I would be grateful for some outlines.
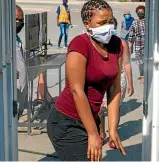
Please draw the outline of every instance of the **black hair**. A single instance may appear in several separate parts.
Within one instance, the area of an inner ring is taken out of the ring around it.
[[[91,21],[90,20],[93,15],[93,11],[96,10],[100,10],[105,9],[112,10],[112,9],[106,1],[102,0],[90,0],[84,4],[82,8],[81,13],[82,20],[83,22],[87,21]]]
[[[122,46],[121,40],[118,36],[112,35],[111,39],[109,43],[104,45],[107,50],[109,53],[120,54],[120,53],[122,49],[121,45]]]
[[[118,24],[117,20],[113,15],[113,17],[110,22],[110,24],[114,24],[115,30],[117,28]]]
[[[139,10],[142,9],[145,13],[145,6],[141,5],[140,5],[136,8],[136,12],[137,14]]]

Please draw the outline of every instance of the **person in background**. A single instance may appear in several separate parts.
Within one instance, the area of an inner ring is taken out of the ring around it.
[[[20,6],[16,5],[16,52],[17,72],[18,76],[17,77],[17,98],[19,106],[18,117],[19,118],[22,113],[24,109],[24,106],[27,93],[27,76],[25,60],[24,52],[23,51],[22,42],[19,36],[18,35],[24,26],[24,15],[23,11]]]
[[[121,98],[120,102],[121,102],[125,99],[126,89],[129,96],[129,97],[133,95],[134,91],[133,84],[132,69],[130,61],[130,55],[128,42],[122,39],[121,38],[123,50],[122,62],[123,66],[121,72]],[[102,139],[103,143],[106,138],[105,123],[105,113],[107,106],[107,95],[105,95],[103,99],[103,104],[102,102],[100,113],[99,111],[99,116],[101,121],[100,128],[100,135]],[[117,21],[115,17],[113,17],[113,19],[111,23],[115,25],[115,31],[117,28]],[[112,148],[116,148],[114,144],[112,142],[111,138],[109,138],[109,146]],[[117,32],[115,32],[115,35],[117,35]]]
[[[52,107],[47,120],[47,133],[56,151],[58,157],[60,161],[99,161],[102,156],[102,141],[99,132],[99,126],[100,122],[98,114],[101,106],[105,91],[108,91],[108,113],[109,133],[112,140],[123,155],[127,155],[123,147],[119,136],[117,130],[119,118],[119,107],[121,94],[120,83],[120,76],[122,57],[121,40],[117,37],[112,35],[112,31],[114,31],[114,26],[111,22],[113,15],[112,9],[105,0],[90,0],[84,4],[81,11],[81,15],[83,23],[87,31],[87,33],[76,36],[69,45],[66,60],[66,86],[56,101],[55,105]]]
[[[135,48],[134,46],[135,51],[135,55],[139,68],[140,75],[139,79],[141,84],[145,83],[144,82],[144,49],[145,33],[145,6],[141,5],[140,5],[136,8],[136,12],[138,17],[133,23],[130,29],[128,41],[129,41],[129,44],[131,52],[132,54],[132,47],[134,44]]]
[[[120,37],[125,40],[128,41],[129,34],[129,30],[132,24],[135,19],[131,16],[131,14],[129,10],[125,10],[124,15],[123,14],[124,18],[124,19],[121,23],[121,33]]]
[[[72,28],[71,21],[70,9],[69,7],[67,3],[68,3],[68,0],[63,0],[63,3],[59,6],[58,7],[56,12],[57,14],[57,26],[61,27],[60,28],[60,34],[58,42],[58,48],[61,48],[61,42],[64,35],[64,47],[65,49],[68,45],[68,34],[69,26],[71,26]]]

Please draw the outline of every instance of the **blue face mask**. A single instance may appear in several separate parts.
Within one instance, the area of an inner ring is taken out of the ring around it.
[[[113,35],[117,36],[117,34],[118,34],[116,30],[114,30],[114,34]]]
[[[132,17],[131,16],[130,14],[127,14],[123,16],[126,18],[124,19],[128,20]]]

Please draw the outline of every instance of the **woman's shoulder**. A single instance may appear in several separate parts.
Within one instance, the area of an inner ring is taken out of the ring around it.
[[[69,53],[73,51],[77,52],[83,55],[87,58],[88,58],[90,47],[89,49],[90,45],[90,41],[87,35],[88,34],[82,34],[77,36],[70,42],[67,53]]]
[[[71,40],[70,44],[76,42],[80,44],[82,43],[86,43],[87,41],[87,44],[89,39],[86,33],[84,34],[77,35],[74,39],[73,37],[72,42]]]
[[[134,25],[135,25],[139,22],[138,19],[134,19],[133,23],[131,24]]]
[[[128,42],[126,40],[122,39],[121,40],[122,46],[127,46],[128,44]]]

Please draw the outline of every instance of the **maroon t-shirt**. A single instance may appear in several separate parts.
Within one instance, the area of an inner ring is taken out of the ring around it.
[[[87,34],[83,34],[74,38],[70,44],[68,48],[68,55],[71,51],[75,51],[79,53],[85,57],[87,61],[86,77],[85,84],[85,93],[87,97],[91,107],[93,115],[96,117],[97,116],[101,106],[102,100],[107,89],[113,82],[115,79],[118,73],[118,59],[121,55],[123,50],[119,50],[122,52],[118,53],[110,53],[108,54],[109,58],[107,61],[103,56],[102,57],[92,44]],[[69,83],[66,78],[66,85],[63,91],[59,97],[58,98],[55,104],[56,109],[61,113],[73,118],[80,119],[80,118],[76,109],[72,93],[70,91]],[[118,39],[118,43],[119,42],[119,38],[117,37],[114,39]]]

